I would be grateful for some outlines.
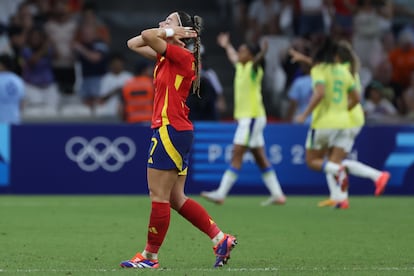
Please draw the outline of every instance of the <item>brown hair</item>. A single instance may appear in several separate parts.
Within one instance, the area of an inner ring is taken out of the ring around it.
[[[183,27],[190,27],[194,29],[197,33],[197,37],[193,38],[187,38],[181,40],[186,44],[186,48],[187,47],[192,44],[194,48],[193,50],[193,54],[195,58],[195,72],[196,78],[193,82],[193,93],[195,93],[199,96],[200,85],[201,53],[201,41],[200,36],[202,29],[203,21],[201,17],[197,15],[191,16],[187,13],[182,11],[178,11],[179,19]]]
[[[357,74],[359,70],[360,66],[359,58],[358,57],[352,48],[352,46],[348,41],[342,40],[338,42],[338,45],[337,54],[341,61],[342,62],[349,62],[351,67],[350,70],[352,74],[353,75]]]

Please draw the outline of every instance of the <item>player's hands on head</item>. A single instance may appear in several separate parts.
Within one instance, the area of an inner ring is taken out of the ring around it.
[[[192,28],[191,27],[187,27],[175,26],[173,27],[167,27],[174,30],[174,34],[171,38],[174,42],[182,46],[183,48],[185,45],[185,43],[179,39],[188,38],[194,38],[198,36],[197,32]]]

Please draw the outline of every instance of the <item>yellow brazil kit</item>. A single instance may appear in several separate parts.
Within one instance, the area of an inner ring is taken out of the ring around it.
[[[353,109],[349,111],[350,118],[352,127],[362,127],[365,123],[365,117],[363,109],[361,103],[358,103]],[[354,76],[355,82],[355,89],[361,96],[362,92],[362,87],[359,74],[357,72]],[[349,70],[349,63],[344,63],[345,67]]]
[[[314,129],[338,129],[351,128],[355,127],[351,122],[351,118],[348,109],[348,93],[355,90],[355,81],[352,75],[349,71],[346,66],[339,64],[332,64],[320,63],[313,67],[311,71],[312,85],[314,89],[316,85],[321,84],[325,86],[325,94],[320,103],[315,108],[312,113],[312,120],[311,127]]]
[[[253,61],[250,61],[244,64],[237,62],[236,65],[234,84],[234,119],[249,118],[253,118],[262,117],[266,115],[265,110],[262,99],[261,88],[262,81],[264,73],[262,67],[258,66],[256,71],[253,67]]]

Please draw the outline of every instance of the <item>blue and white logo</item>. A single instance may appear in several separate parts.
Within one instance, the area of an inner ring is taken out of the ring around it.
[[[0,187],[9,185],[9,177],[10,171],[9,173],[10,163],[10,129],[8,125],[4,124],[0,124]]]
[[[404,178],[406,174],[409,167],[414,164],[414,133],[398,133],[396,136],[396,147],[394,151],[390,154],[385,163],[385,169],[389,171],[392,176],[390,179],[389,185],[394,186],[402,186],[404,182]]]
[[[83,171],[92,172],[101,168],[109,172],[114,172],[118,171],[123,167],[125,163],[133,159],[136,152],[136,148],[134,143],[130,138],[122,136],[117,138],[111,142],[108,138],[100,136],[96,137],[89,141],[83,137],[76,136],[68,140],[65,147],[66,156],[77,164]]]

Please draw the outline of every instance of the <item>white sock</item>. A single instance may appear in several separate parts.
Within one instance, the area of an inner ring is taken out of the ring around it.
[[[322,169],[325,173],[329,173],[335,175],[336,175],[339,170],[340,166],[339,164],[334,163],[330,161],[326,161]]]
[[[264,181],[265,185],[268,189],[269,190],[271,195],[277,197],[283,196],[283,193],[279,182],[276,175],[275,171],[272,169],[266,169],[262,174],[262,180]]]
[[[337,182],[333,174],[326,173],[326,179],[328,186],[330,198],[332,200],[336,200],[336,193],[335,195],[336,190],[335,189],[337,185]]]
[[[341,189],[342,188],[338,185],[334,175],[332,174],[326,174],[326,179],[327,181],[330,194],[330,199],[333,200],[338,201],[342,201],[348,198],[348,191],[343,192]]]
[[[226,197],[228,193],[236,181],[238,177],[238,174],[236,170],[231,168],[225,171],[221,180],[219,188],[217,190],[217,194],[222,197]]]
[[[214,245],[217,245],[224,237],[225,236],[223,232],[221,230],[215,237],[210,240],[212,241]]]
[[[380,176],[382,172],[362,163],[358,161],[354,160],[350,160],[346,159],[341,163],[348,169],[349,173],[355,176],[361,177],[364,178],[369,178],[373,181],[376,181]]]
[[[156,253],[152,253],[145,250],[141,253],[144,258],[152,260],[157,260],[158,258],[158,254]]]

